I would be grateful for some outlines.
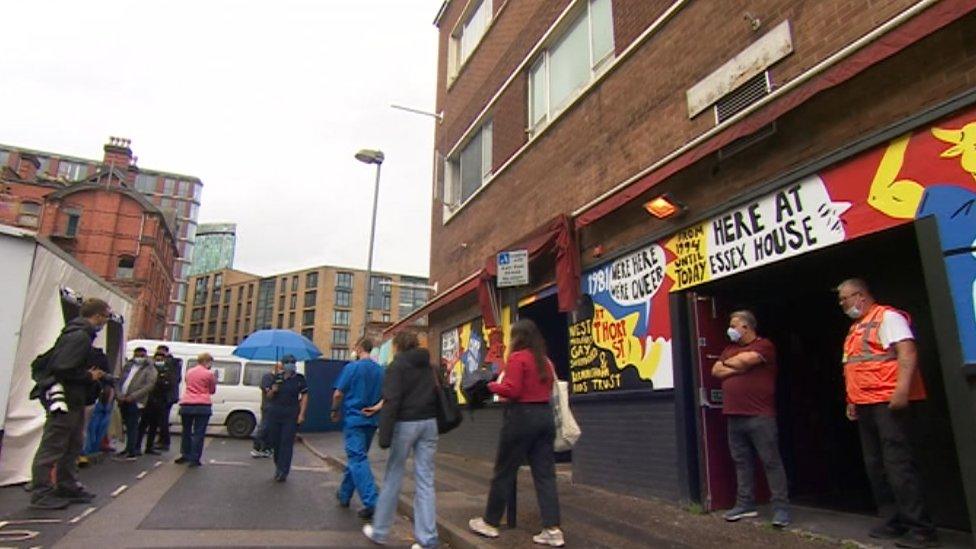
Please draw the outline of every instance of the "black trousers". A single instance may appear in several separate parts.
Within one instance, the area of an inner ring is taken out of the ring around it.
[[[84,406],[71,408],[66,412],[48,413],[43,429],[42,439],[33,459],[32,470],[32,489],[38,492],[45,492],[52,489],[52,470],[56,468],[56,482],[59,487],[73,489],[78,486],[76,462],[83,448],[85,420]]]
[[[498,526],[515,483],[520,466],[528,459],[532,475],[543,526],[548,528],[560,526],[560,513],[556,482],[553,444],[555,428],[552,410],[548,403],[532,404],[512,403],[505,410],[494,469],[484,517],[487,524]]]
[[[160,428],[158,437],[159,445],[163,448],[168,449],[171,443],[170,424],[169,422],[172,408],[176,402],[169,402],[163,407],[160,423]]]
[[[908,529],[926,534],[933,533],[935,529],[925,506],[919,477],[908,438],[908,426],[909,410],[892,411],[886,403],[857,405],[859,431],[866,470],[880,515],[891,528]]]
[[[157,433],[167,429],[162,429],[163,421],[163,415],[167,407],[164,403],[158,402],[154,402],[150,400],[142,412],[138,428],[139,435],[138,439],[137,448],[142,446],[143,441],[145,441],[145,449],[147,452],[153,449]]]

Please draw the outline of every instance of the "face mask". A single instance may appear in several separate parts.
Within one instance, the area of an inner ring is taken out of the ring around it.
[[[731,327],[729,327],[727,331],[727,335],[732,342],[737,342],[741,339],[742,335],[739,331]]]
[[[358,354],[356,351],[352,351],[351,350],[350,355],[351,360],[358,360]]]
[[[844,312],[852,319],[855,320],[859,319],[862,315],[861,309],[857,306],[853,306],[849,308]]]
[[[283,365],[284,371],[285,373],[291,375],[296,373],[297,371],[297,364],[295,363],[286,363]]]
[[[145,365],[149,363],[149,359],[145,357],[139,357],[135,359],[135,362],[140,365]]]
[[[161,368],[165,366],[165,362],[163,361],[156,361],[155,364],[157,367]]]

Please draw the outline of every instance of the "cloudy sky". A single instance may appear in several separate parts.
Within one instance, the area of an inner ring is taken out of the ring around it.
[[[4,30],[0,34],[0,143],[99,159],[108,136],[128,137],[142,167],[195,175],[205,182],[199,221],[229,221],[238,223],[236,268],[262,274],[323,264],[365,268],[375,170],[352,157],[360,147],[384,150],[374,269],[427,275],[434,119],[391,109],[391,102],[431,111],[434,105],[437,31],[432,23],[442,0],[158,0],[122,1],[35,0],[3,3]]]

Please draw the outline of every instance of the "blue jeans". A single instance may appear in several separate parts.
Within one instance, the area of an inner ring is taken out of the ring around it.
[[[136,403],[128,402],[120,402],[119,406],[121,415],[124,422],[126,439],[125,453],[131,456],[139,454],[138,441],[138,428],[141,412]]]
[[[181,456],[190,462],[200,463],[202,455],[206,430],[212,411],[211,405],[181,405],[180,414],[182,426],[181,445]]]
[[[376,505],[373,520],[373,526],[376,539],[385,541],[392,524],[405,470],[405,464],[412,449],[414,456],[415,495],[414,500],[414,537],[424,547],[435,547],[438,543],[436,523],[436,506],[434,480],[434,457],[437,445],[438,433],[436,418],[415,421],[400,421],[395,424],[384,480]]]
[[[111,400],[107,403],[97,402],[94,407],[87,428],[85,445],[83,451],[83,455],[91,455],[99,453],[101,441],[106,435],[111,419],[113,403]]]
[[[369,425],[358,426],[344,427],[343,434],[347,459],[347,464],[339,491],[338,496],[342,502],[348,502],[357,490],[364,507],[371,508],[376,506],[377,491],[368,459],[368,453],[377,427]]]
[[[269,415],[266,438],[273,452],[277,476],[287,477],[289,473],[293,455],[293,449],[298,427],[297,420],[297,414],[283,413],[276,413],[272,411]]]

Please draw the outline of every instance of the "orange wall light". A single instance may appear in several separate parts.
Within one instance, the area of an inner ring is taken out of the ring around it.
[[[643,206],[646,211],[658,219],[665,219],[682,213],[686,208],[684,205],[674,199],[669,193],[665,193],[645,203]]]

